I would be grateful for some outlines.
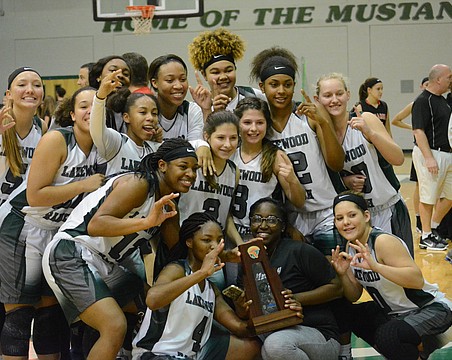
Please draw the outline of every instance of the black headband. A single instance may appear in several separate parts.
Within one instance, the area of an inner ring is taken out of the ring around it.
[[[182,146],[171,150],[167,152],[162,156],[162,160],[166,161],[164,162],[169,162],[176,159],[187,157],[193,157],[197,160],[197,156],[195,151],[193,147],[191,146]]]
[[[350,193],[351,194],[347,193],[348,194],[341,194],[337,195],[334,199],[333,206],[333,213],[335,212],[334,210],[337,204],[343,201],[349,201],[355,203],[358,207],[364,211],[368,210],[367,201],[361,196]]]
[[[30,67],[20,67],[12,72],[9,76],[8,79],[8,84],[7,89],[10,89],[11,85],[14,80],[20,73],[29,71],[34,72],[40,77],[41,77],[39,73],[34,69]]]
[[[235,61],[231,54],[226,55],[220,54],[216,54],[218,55],[213,55],[211,59],[206,63],[203,66],[203,68],[204,72],[207,68],[208,67],[216,62],[222,61],[225,60],[230,62],[234,64],[235,67]]]
[[[281,74],[287,75],[289,76],[293,79],[295,79],[295,70],[289,66],[276,64],[269,66],[262,70],[260,74],[260,78],[262,82],[265,82],[265,80],[274,75]]]
[[[365,84],[366,86],[366,88],[371,88],[378,83],[382,83],[383,82],[379,79],[373,79],[369,81]]]

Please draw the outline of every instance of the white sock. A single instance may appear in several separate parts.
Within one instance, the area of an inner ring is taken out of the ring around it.
[[[432,229],[436,229],[439,225],[439,223],[432,221],[431,222],[431,227]]]
[[[431,233],[431,231],[429,232],[424,232],[423,230],[422,235],[422,239],[424,239],[428,237]]]
[[[345,345],[341,345],[340,348],[339,357],[346,357],[347,359],[351,359],[351,354],[352,356],[351,349],[351,343],[349,343]]]

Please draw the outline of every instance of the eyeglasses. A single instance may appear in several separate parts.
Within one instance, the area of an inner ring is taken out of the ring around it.
[[[278,222],[282,222],[282,218],[281,220],[279,217],[271,215],[265,218],[259,215],[253,215],[250,220],[251,222],[251,224],[256,226],[261,225],[263,221],[266,221],[267,225],[272,226],[274,226],[278,224]]]

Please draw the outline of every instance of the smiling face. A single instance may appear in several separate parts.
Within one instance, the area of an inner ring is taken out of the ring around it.
[[[188,192],[193,183],[195,182],[198,165],[197,159],[193,157],[177,158],[166,163],[164,160],[159,160],[158,164],[162,179],[169,193],[172,192],[177,192],[184,193]]]
[[[106,64],[103,69],[100,77],[99,82],[106,76],[111,73],[115,72],[117,70],[122,70],[122,72],[117,76],[122,85],[128,87],[130,84],[130,70],[128,65],[122,59],[116,58],[111,60],[107,63]]]
[[[235,66],[232,62],[225,60],[221,60],[207,67],[204,73],[205,78],[209,85],[211,90],[217,89],[221,95],[222,94],[229,96],[227,97],[234,98],[236,95],[235,87],[236,81],[236,70]]]
[[[367,240],[367,233],[370,228],[370,214],[368,210],[364,211],[361,209],[354,203],[350,201],[341,201],[334,207],[335,214],[334,219],[335,225],[341,236],[345,238],[348,241],[354,242],[359,239],[361,243],[365,243]]]
[[[225,160],[229,159],[236,150],[238,145],[239,136],[237,126],[231,123],[225,123],[216,127],[215,131],[209,136],[205,133],[204,135],[205,139],[210,144],[211,150],[215,157]]]
[[[28,109],[32,111],[37,109],[42,102],[44,93],[42,80],[38,74],[32,71],[25,71],[16,76],[16,77],[12,82],[9,90],[6,91],[7,99],[13,102],[13,107]]]
[[[145,96],[138,97],[133,104],[129,108],[127,113],[124,113],[123,118],[128,125],[127,130],[127,135],[137,144],[141,146],[143,142],[151,139],[155,134],[158,127],[158,111],[157,106],[152,98]]]
[[[292,100],[294,92],[295,87],[295,83],[293,79],[288,75],[282,74],[278,74],[272,76],[265,80],[265,82],[259,84],[262,92],[264,93],[271,108],[284,109],[288,107],[292,108]]]
[[[249,109],[244,112],[240,120],[240,134],[241,138],[244,143],[253,144],[261,144],[266,134],[267,128],[267,122],[265,117],[262,111],[254,109]]]
[[[325,79],[318,82],[318,95],[314,98],[320,103],[324,106],[332,118],[344,116],[347,112],[347,104],[350,98],[350,93],[346,89],[344,83],[339,79],[333,78]]]
[[[210,221],[201,225],[200,229],[194,233],[192,238],[189,238],[186,242],[187,246],[191,251],[196,260],[202,262],[205,256],[217,246],[223,237],[223,233],[220,226],[216,222]]]
[[[285,230],[285,225],[282,220],[283,216],[282,217],[281,211],[276,205],[270,202],[263,202],[257,206],[254,212],[250,213],[250,228],[252,233],[254,237],[259,237],[263,239],[264,243],[267,247],[273,248],[280,239],[281,239],[283,231]],[[265,220],[261,221],[262,218],[266,218],[269,217],[277,218],[276,224],[272,224],[270,220]]]
[[[159,104],[161,100],[163,103],[177,107],[181,105],[188,91],[188,87],[187,74],[182,64],[177,61],[172,61],[160,66],[156,78],[151,79],[152,85],[156,90],[157,88]]]
[[[84,132],[89,133],[90,120],[90,116],[92,105],[93,100],[95,95],[95,90],[86,90],[82,91],[76,95],[74,106],[74,111],[71,111],[71,117],[74,122],[74,126]]]

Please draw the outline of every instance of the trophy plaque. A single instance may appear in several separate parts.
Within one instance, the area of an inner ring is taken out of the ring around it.
[[[268,332],[295,325],[301,323],[302,319],[297,316],[295,311],[285,308],[285,298],[281,293],[284,289],[282,282],[275,269],[271,267],[269,260],[262,241],[254,241],[239,246],[243,271],[243,282],[246,292],[247,299],[251,299],[249,327],[253,327],[257,335]]]

